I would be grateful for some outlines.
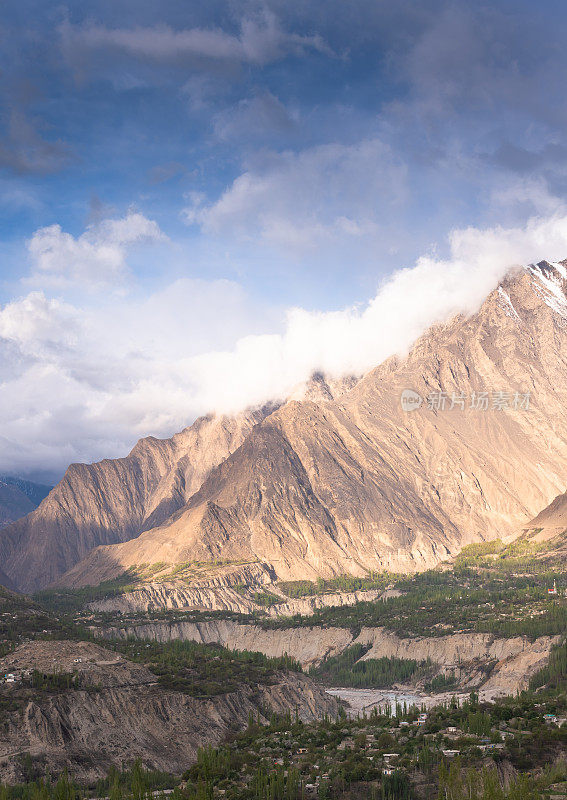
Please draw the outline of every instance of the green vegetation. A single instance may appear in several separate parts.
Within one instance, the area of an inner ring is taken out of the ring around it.
[[[25,785],[0,788],[0,800],[76,800],[89,795],[117,800],[148,800],[152,791],[176,786],[174,800],[309,800],[308,786],[316,786],[319,800],[426,800],[532,800],[567,794],[567,724],[560,726],[556,717],[567,716],[567,646],[565,642],[553,649],[548,665],[531,678],[528,692],[490,704],[481,702],[474,693],[461,705],[456,699],[429,711],[426,721],[417,725],[418,708],[385,708],[355,720],[346,720],[344,711],[335,719],[304,725],[292,713],[263,725],[251,716],[248,727],[218,747],[203,749],[182,778],[145,772],[139,764],[112,774],[88,790],[74,786],[66,775],[55,781],[45,777],[47,767],[23,756],[21,770]],[[349,606],[320,609],[308,618],[270,619],[263,610],[250,617],[227,612],[153,612],[140,619],[193,620],[228,618],[243,622],[257,622],[265,627],[338,626],[358,631],[364,626],[382,626],[405,637],[446,635],[457,632],[486,632],[501,636],[565,635],[567,628],[567,575],[549,543],[535,545],[525,537],[509,546],[498,541],[466,547],[453,564],[405,578],[385,574],[311,582],[289,582],[279,585],[289,597],[395,586],[401,596]],[[107,644],[130,659],[147,666],[164,688],[202,698],[279,682],[282,670],[302,670],[291,658],[270,659],[258,653],[228,651],[220,646],[174,641],[165,644],[130,639]],[[24,638],[60,637],[72,630],[72,613],[89,601],[136,588],[141,580],[187,579],[215,567],[206,563],[142,565],[107,584],[73,592],[44,592],[33,602],[10,594],[0,595],[0,623],[5,650]],[[449,692],[458,687],[455,674],[436,675],[431,662],[394,658],[361,659],[370,647],[356,644],[309,671],[311,676],[328,684],[379,689],[420,679],[428,692]],[[32,673],[27,684],[0,690],[0,725],[34,696],[80,689],[74,676]],[[253,593],[241,585],[237,589],[267,608],[279,599],[266,588]],[[83,611],[80,619],[103,625],[108,617]],[[86,638],[91,634],[74,628],[73,638]],[[558,595],[547,593],[556,581]]]
[[[471,545],[463,549],[451,568],[445,566],[407,577],[397,577],[387,573],[374,573],[363,579],[344,576],[331,580],[283,582],[278,587],[291,597],[317,595],[339,590],[345,591],[392,586],[402,595],[382,600],[360,602],[349,606],[327,607],[316,610],[312,615],[270,618],[261,610],[251,615],[219,611],[155,611],[138,617],[176,621],[202,621],[214,619],[229,619],[244,623],[254,621],[266,628],[310,627],[315,626],[348,628],[357,633],[363,626],[387,628],[403,637],[422,636],[442,636],[458,632],[474,632],[491,633],[500,637],[526,636],[532,639],[545,635],[562,635],[567,628],[567,575],[561,563],[554,555],[554,543],[534,544],[524,538],[506,546],[499,541]],[[278,601],[267,589],[253,595],[240,585],[238,589],[262,606],[269,607]],[[558,594],[550,597],[548,591],[556,582]],[[99,623],[105,624],[106,618],[100,615]]]
[[[67,673],[63,672],[51,673],[44,673],[34,669],[29,676],[29,685],[34,689],[47,692],[61,692],[78,686],[78,677],[76,673]]]
[[[454,565],[455,569],[475,567],[503,573],[516,573],[520,571],[526,571],[536,574],[543,568],[549,569],[549,560],[542,558],[553,546],[549,543],[537,543],[529,540],[525,535],[506,545],[499,539],[488,542],[473,544],[464,547],[455,560]]]
[[[85,636],[85,631],[79,630],[72,620],[61,619],[45,611],[40,605],[29,598],[9,591],[0,586],[0,658],[23,640],[34,637],[41,638],[77,638],[78,635]]]
[[[278,587],[291,598],[297,598],[324,594],[334,592],[350,592],[374,589],[385,589],[398,576],[385,572],[372,572],[366,577],[355,577],[348,575],[344,575],[331,579],[319,579],[315,582],[306,580],[279,582]]]
[[[551,796],[564,797],[567,765],[563,757],[567,749],[567,729],[545,721],[550,709],[565,708],[566,699],[556,694],[538,705],[532,692],[491,704],[481,703],[474,693],[461,705],[455,700],[429,710],[426,719],[417,725],[418,708],[382,709],[356,719],[347,719],[343,711],[334,720],[326,718],[318,722],[302,723],[297,715],[272,716],[268,724],[263,725],[251,715],[246,729],[233,735],[218,747],[205,747],[198,751],[197,759],[181,777],[143,769],[139,761],[120,771],[113,769],[106,778],[88,787],[77,787],[65,773],[56,779],[46,778],[47,764],[40,765],[30,756],[22,758],[20,771],[26,782],[14,787],[0,786],[0,800],[73,800],[108,797],[112,800],[148,800],[162,789],[173,789],[173,800],[210,800],[224,796],[229,800],[305,800],[318,794],[319,800],[472,800],[542,800]]]
[[[269,592],[266,591],[262,592],[252,592],[250,596],[253,602],[259,605],[268,607],[276,604],[281,602],[281,598]]]
[[[530,689],[534,691],[546,687],[547,689],[567,691],[567,641],[553,648],[547,665],[530,679]]]
[[[536,784],[524,774],[512,779],[508,787],[502,787],[497,771],[495,767],[483,767],[480,771],[476,769],[463,769],[460,759],[455,759],[448,769],[444,768],[441,772],[439,783],[439,797],[454,800],[537,800],[541,797]]]
[[[194,642],[177,640],[165,643],[129,640],[106,644],[132,661],[143,664],[159,677],[159,681],[166,689],[183,692],[195,697],[208,697],[235,691],[244,686],[259,684],[274,684],[278,679],[278,673],[285,670],[302,671],[301,665],[290,657],[270,658],[258,652],[232,651],[215,644],[206,645]]]
[[[440,693],[454,690],[458,688],[458,683],[454,672],[446,674],[441,674],[436,676],[424,684],[424,691],[432,693]]]
[[[419,636],[440,636],[456,632],[487,632],[502,637],[526,636],[533,639],[543,635],[561,635],[567,628],[567,602],[565,595],[567,576],[560,563],[544,557],[547,552],[553,552],[551,543],[535,545],[524,539],[507,546],[498,541],[468,546],[457,558],[452,569],[438,568],[397,580],[393,586],[403,595],[373,602],[361,602],[353,605],[318,609],[310,617],[295,617],[260,620],[263,627],[336,626],[358,631],[364,626],[382,626],[404,637]],[[548,592],[555,582],[558,590],[557,596],[550,596]]]
[[[309,671],[310,676],[323,682],[327,685],[335,686],[361,688],[385,688],[390,687],[395,683],[403,683],[417,680],[430,672],[432,668],[431,663],[426,661],[420,662],[414,660],[384,657],[359,661],[370,649],[369,645],[354,644],[337,656],[329,657],[316,667],[311,667]]]
[[[133,570],[128,570],[118,577],[109,581],[105,581],[96,586],[88,586],[77,589],[58,588],[40,591],[35,596],[36,601],[45,608],[55,613],[71,613],[79,610],[89,603],[101,600],[110,597],[133,591],[138,587],[139,579]]]
[[[260,591],[251,591],[246,584],[239,584],[234,587],[237,592],[238,592],[244,597],[248,598],[258,605],[268,607],[276,604],[282,601],[280,597],[266,590]]]
[[[26,779],[26,783],[14,786],[0,785],[0,800],[77,800],[88,797],[90,793],[87,788],[76,785],[66,771],[53,780],[49,773],[41,772],[31,758],[23,758],[22,763],[22,771]],[[108,797],[112,800],[121,800],[126,797],[135,800],[149,800],[154,792],[174,786],[176,782],[174,776],[155,770],[145,770],[137,759],[129,769],[119,770],[112,768],[105,779],[98,781],[94,789],[95,797]],[[181,800],[182,794],[177,787],[172,796],[172,800]]]

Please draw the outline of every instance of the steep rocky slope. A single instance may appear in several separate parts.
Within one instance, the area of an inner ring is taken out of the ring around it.
[[[305,676],[297,673],[280,674],[276,683],[256,686],[243,686],[236,691],[201,700],[178,692],[164,690],[157,682],[157,678],[143,666],[132,663],[112,652],[89,642],[28,642],[0,662],[0,670],[18,673],[32,669],[48,672],[77,673],[79,682],[78,688],[54,692],[33,692],[29,698],[18,686],[2,688],[3,695],[21,706],[19,710],[6,713],[0,733],[0,779],[10,781],[21,779],[22,756],[29,753],[34,763],[54,774],[66,767],[79,781],[89,781],[105,775],[111,766],[121,767],[139,757],[146,766],[180,774],[194,762],[198,747],[221,742],[229,731],[246,728],[250,712],[263,721],[266,710],[282,713],[296,708],[304,721],[338,713],[336,701]]]
[[[567,533],[567,492],[557,496],[555,499],[532,520],[526,525],[525,532],[531,534],[530,538],[534,541],[546,541],[555,537],[559,537]]]
[[[209,644],[215,642],[231,649],[247,649],[261,652],[271,657],[287,654],[299,661],[305,668],[319,663],[326,657],[338,655],[351,645],[360,644],[371,646],[362,658],[393,657],[423,661],[428,659],[444,673],[454,672],[463,688],[480,687],[486,696],[508,695],[527,687],[530,676],[545,665],[552,647],[561,637],[544,636],[532,641],[524,637],[505,639],[482,633],[469,633],[435,637],[419,637],[404,639],[383,628],[363,628],[357,636],[347,629],[314,627],[304,628],[264,629],[257,625],[236,623],[228,619],[199,622],[146,623],[108,630],[103,635],[121,638],[133,637],[164,642],[176,639],[190,640]],[[492,668],[489,678],[484,670],[488,665]]]
[[[4,530],[0,538],[0,565],[19,588],[28,591],[47,585],[83,557],[95,546],[123,541],[164,521],[195,492],[211,469],[222,461],[241,444],[252,427],[265,416],[267,408],[232,418],[214,416],[201,418],[190,427],[170,439],[160,440],[152,437],[139,441],[127,457],[115,460],[106,460],[92,465],[74,464],[69,467],[64,477],[35,511]]]
[[[337,400],[324,403],[307,400],[287,402],[252,429],[240,447],[211,472],[187,504],[159,526],[121,545],[98,548],[64,577],[65,585],[80,586],[119,575],[125,569],[142,563],[256,559],[269,565],[281,580],[345,574],[362,575],[369,569],[411,571],[428,567],[469,542],[506,535],[531,518],[567,485],[567,270],[564,264],[542,264],[511,274],[472,317],[458,317],[425,333],[406,358],[393,358],[370,372]],[[403,410],[399,397],[409,388],[424,398],[421,406],[412,411]]]
[[[241,445],[253,427],[278,407],[273,404],[260,409],[250,410],[232,417],[212,415],[198,419],[195,423],[170,439],[160,440],[152,437],[139,441],[127,457],[93,464],[72,464],[63,479],[35,511],[7,528],[0,537],[0,565],[22,591],[29,591],[44,587],[80,560],[97,545],[126,541],[144,531],[164,522],[196,492],[212,469],[222,462]],[[309,397],[312,401],[326,403],[349,389],[356,381],[351,376],[327,381],[318,373],[308,383],[297,387],[293,394],[297,398]]]
[[[521,539],[529,545],[535,545],[534,557],[539,560],[547,562],[550,567],[561,565],[567,557],[567,492],[559,495],[535,517],[510,537],[512,541]]]

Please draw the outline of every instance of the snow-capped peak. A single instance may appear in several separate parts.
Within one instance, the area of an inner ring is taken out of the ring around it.
[[[551,262],[542,261],[535,265],[529,265],[528,270],[532,277],[532,284],[535,291],[551,309],[563,317],[567,317],[567,299],[563,286],[564,283],[567,279],[567,270],[563,264],[558,262],[549,263]]]

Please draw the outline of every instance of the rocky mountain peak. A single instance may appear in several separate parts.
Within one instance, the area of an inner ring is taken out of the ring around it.
[[[127,458],[74,468],[34,514],[6,529],[0,541],[3,568],[21,587],[34,588],[54,580],[72,566],[64,582],[81,585],[111,578],[136,565],[215,560],[264,564],[279,579],[326,577],[344,573],[360,575],[369,570],[413,571],[433,565],[468,542],[507,535],[532,518],[567,486],[567,327],[566,262],[543,262],[510,272],[474,315],[459,315],[426,331],[406,357],[391,358],[359,379],[349,377],[336,380],[317,373],[284,403],[233,417],[205,417],[170,440],[143,439]],[[420,403],[408,411],[400,400],[406,390],[416,393]]]

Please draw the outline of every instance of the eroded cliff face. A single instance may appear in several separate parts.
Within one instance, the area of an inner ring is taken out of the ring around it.
[[[162,689],[154,675],[144,668],[117,657],[114,653],[89,643],[61,642],[38,643],[34,642],[15,652],[2,667],[17,670],[24,668],[53,669],[54,660],[64,672],[73,670],[93,678],[92,689],[73,689],[49,695],[38,694],[24,704],[21,710],[7,715],[6,725],[0,732],[0,779],[13,782],[21,779],[21,755],[27,753],[54,773],[66,768],[77,780],[90,781],[106,775],[111,766],[121,767],[139,757],[147,767],[180,774],[195,761],[198,748],[208,744],[217,745],[232,731],[245,728],[251,712],[265,722],[266,709],[277,713],[296,712],[305,721],[337,714],[337,702],[305,676],[297,673],[280,674],[274,685],[243,686],[240,690],[203,700]]]
[[[95,629],[94,632],[106,638],[125,638],[132,637],[165,642],[177,639],[194,641],[206,644],[217,643],[232,650],[249,650],[263,653],[268,656],[275,657],[287,654],[293,657],[306,667],[319,662],[322,658],[340,653],[354,641],[352,633],[348,629],[334,628],[306,628],[264,629],[259,626],[237,623],[230,620],[213,620],[202,622],[145,623],[118,628]]]
[[[524,636],[506,639],[483,633],[467,633],[436,637],[419,637],[404,639],[383,628],[363,628],[357,636],[347,629],[339,628],[304,627],[275,629],[264,629],[257,625],[246,625],[227,620],[215,620],[203,622],[146,623],[108,630],[103,635],[120,638],[134,637],[164,642],[176,639],[183,639],[206,643],[218,643],[231,649],[244,649],[258,651],[270,656],[291,655],[306,668],[319,664],[324,658],[340,654],[348,647],[355,644],[371,645],[362,659],[392,657],[422,661],[429,659],[443,673],[455,673],[463,689],[481,688],[487,696],[507,695],[526,688],[530,677],[546,664],[552,647],[561,637],[541,637],[532,642]]]
[[[249,614],[255,611],[262,611],[272,617],[300,615],[309,615],[319,608],[334,606],[351,605],[363,601],[373,601],[379,598],[382,593],[378,590],[347,592],[331,592],[327,594],[294,599],[287,598],[273,586],[253,583],[244,590],[238,591],[230,586],[193,586],[185,587],[177,584],[159,583],[150,583],[133,591],[106,598],[89,604],[89,608],[98,612],[111,612],[123,614],[139,613],[161,610],[199,610],[230,611]],[[254,601],[254,592],[266,589],[280,601],[267,608]]]
[[[324,403],[307,400],[287,402],[253,429],[239,448],[212,472],[183,508],[163,525],[121,545],[98,548],[62,579],[67,586],[79,586],[117,575],[136,564],[168,561],[257,559],[271,566],[281,580],[345,574],[363,575],[370,569],[409,572],[430,567],[471,541],[507,535],[545,506],[567,483],[567,285],[565,264],[542,264],[510,276],[473,316],[456,318],[425,333],[405,359],[393,358],[366,375],[338,399]],[[399,398],[405,389],[414,389],[425,401],[411,413],[403,409]],[[529,407],[517,402],[529,392]],[[478,405],[484,392],[487,405]]]

